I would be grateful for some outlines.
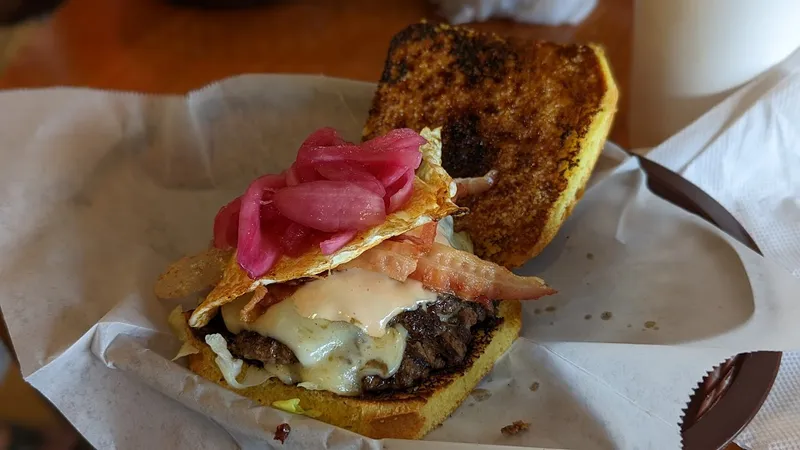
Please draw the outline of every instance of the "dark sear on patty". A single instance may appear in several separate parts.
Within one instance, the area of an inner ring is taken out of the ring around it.
[[[299,362],[290,348],[276,340],[251,331],[243,331],[237,334],[231,333],[226,327],[220,313],[204,327],[191,330],[203,342],[206,335],[218,333],[222,335],[228,344],[228,349],[235,358],[242,359],[253,365],[261,366],[265,364],[291,364]]]
[[[469,351],[472,338],[471,328],[495,317],[494,305],[490,311],[478,302],[463,301],[452,295],[440,294],[436,302],[423,308],[398,314],[389,325],[400,324],[408,331],[406,347],[400,367],[393,376],[385,379],[375,375],[364,377],[362,381],[362,389],[366,392],[378,392],[388,390],[401,390],[413,387],[429,376],[432,371],[447,369],[456,369],[462,366]]]
[[[460,369],[469,353],[474,327],[495,321],[495,306],[491,305],[491,310],[476,302],[463,301],[452,295],[440,294],[435,302],[411,311],[404,312],[396,316],[388,325],[401,324],[408,332],[406,347],[400,367],[393,376],[385,379],[377,375],[365,376],[362,381],[362,391],[376,393],[389,390],[404,390],[420,384],[434,371]],[[254,332],[243,331],[235,335],[227,330],[220,314],[207,325],[193,331],[202,341],[207,334],[219,333],[225,338],[232,355],[256,365],[271,364],[292,364],[298,362],[293,352],[282,343]]]

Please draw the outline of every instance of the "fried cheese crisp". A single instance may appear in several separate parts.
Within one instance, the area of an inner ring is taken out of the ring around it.
[[[201,253],[185,257],[171,264],[168,268],[158,279],[155,286],[155,295],[161,299],[177,299],[184,298],[215,286],[223,278],[223,271],[226,263],[233,255],[233,251],[211,248]]]
[[[297,258],[282,257],[264,276],[252,280],[236,261],[235,255],[228,260],[221,280],[200,305],[193,312],[189,320],[189,325],[196,328],[206,325],[217,312],[220,307],[254,290],[258,287],[316,275],[331,270],[356,258],[360,255],[384,241],[426,224],[463,211],[452,200],[456,192],[456,186],[451,177],[441,166],[441,144],[440,129],[431,130],[425,127],[420,134],[427,140],[427,144],[421,145],[422,162],[416,173],[412,197],[403,208],[388,215],[383,223],[369,229],[361,231],[341,249],[330,255],[324,255],[319,248],[313,248]]]

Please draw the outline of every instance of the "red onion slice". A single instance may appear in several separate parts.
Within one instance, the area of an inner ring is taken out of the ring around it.
[[[372,172],[382,184],[385,188],[390,186],[399,179],[408,171],[408,167],[395,165],[388,165],[377,166],[371,169]]]
[[[413,170],[408,170],[404,175],[391,186],[388,189],[388,196],[386,204],[387,208],[387,213],[391,213],[400,209],[406,204],[411,197],[413,192],[413,183],[415,175]]]
[[[309,165],[299,165],[295,162],[287,171],[287,186],[293,186],[308,182],[323,179],[318,174],[313,166]]]
[[[262,203],[260,214],[261,225],[262,231],[277,237],[284,235],[293,222],[286,218],[280,214],[272,201],[273,193],[267,193]]]
[[[337,181],[321,180],[289,187],[276,192],[273,199],[276,207],[281,214],[293,221],[311,228],[326,232],[336,232],[348,230],[361,230],[382,223],[385,219],[386,214],[384,199],[377,194],[352,183]]]
[[[361,163],[369,167],[375,165],[384,165],[388,164],[407,167],[416,169],[421,162],[422,156],[418,149],[409,147],[396,149],[386,148],[382,151],[366,151],[355,145],[344,144],[346,145],[323,147],[304,147],[300,149],[296,162],[297,167],[313,166],[332,161],[348,161]]]
[[[393,130],[382,136],[380,136],[365,142],[361,145],[362,149],[370,151],[376,151],[380,152],[391,151],[393,152],[411,149],[419,153],[419,147],[427,143],[423,137],[413,130],[406,128]],[[417,169],[419,163],[411,168]]]
[[[292,186],[300,184],[300,180],[299,176],[296,171],[294,165],[291,165],[285,172],[287,186]]]
[[[364,188],[374,192],[382,197],[386,194],[385,188],[381,182],[362,165],[354,162],[342,161],[332,161],[321,163],[316,166],[316,171],[323,177],[328,180],[335,181],[346,181],[354,183]]]
[[[221,208],[215,218],[213,230],[214,240],[214,247],[221,249],[236,248],[238,239],[239,214],[241,206],[241,197],[238,197]]]
[[[331,255],[343,247],[354,238],[357,233],[356,229],[337,233],[320,243],[320,248],[323,255]]]
[[[340,145],[345,143],[345,142],[334,128],[330,127],[325,127],[317,130],[307,137],[300,147],[308,146],[313,147]]]
[[[252,279],[258,278],[272,268],[281,255],[281,248],[275,236],[270,233],[270,223],[269,219],[263,221],[261,216],[263,203],[270,202],[270,198],[277,190],[286,186],[285,176],[281,175],[265,175],[255,180],[248,188],[242,197],[239,219],[237,261]]]
[[[283,234],[281,240],[281,245],[285,254],[290,257],[298,257],[311,247],[314,236],[314,230],[294,222],[292,221]]]
[[[257,278],[268,272],[282,255],[298,257],[317,244],[326,255],[334,253],[351,241],[358,231],[380,224],[385,220],[386,214],[403,208],[412,196],[415,171],[423,159],[419,148],[427,141],[411,129],[394,130],[385,135],[358,145],[348,143],[332,128],[322,128],[309,135],[300,147],[296,161],[283,174],[262,176],[250,184],[245,194],[219,209],[214,224],[214,246],[220,248],[237,247],[237,261],[251,278]]]

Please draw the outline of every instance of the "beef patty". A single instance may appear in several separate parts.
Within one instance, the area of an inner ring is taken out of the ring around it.
[[[228,349],[235,358],[242,359],[249,363],[260,367],[264,364],[291,364],[299,362],[290,348],[276,340],[251,331],[242,331],[237,334],[231,333],[226,327],[220,313],[204,327],[192,330],[197,338],[204,342],[206,334],[221,334],[228,344]]]
[[[362,381],[362,391],[374,393],[390,390],[404,390],[420,384],[434,371],[461,369],[469,352],[473,336],[473,328],[495,322],[495,307],[490,302],[489,307],[476,302],[463,301],[452,295],[440,294],[435,302],[411,311],[404,312],[396,316],[388,325],[401,324],[408,332],[406,347],[399,369],[393,376],[385,379],[377,375],[365,376]],[[217,315],[207,326],[192,330],[201,341],[209,334],[219,333],[227,340],[229,350],[233,356],[258,366],[265,364],[292,364],[298,362],[292,351],[282,343],[254,332],[243,331],[235,335],[227,330],[221,315]]]
[[[391,321],[389,325],[400,324],[408,331],[406,347],[400,367],[393,376],[385,379],[376,375],[364,377],[362,381],[362,389],[366,392],[377,392],[391,389],[396,390],[406,389],[419,384],[430,375],[432,371],[447,369],[457,369],[462,367],[469,352],[472,339],[472,328],[494,318],[495,314],[494,304],[490,304],[490,309],[477,302],[463,301],[452,295],[439,295],[436,302],[426,307],[401,313]]]

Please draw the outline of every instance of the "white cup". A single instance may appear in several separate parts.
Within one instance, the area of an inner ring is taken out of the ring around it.
[[[630,143],[632,148],[654,147],[693,121],[738,87],[754,78],[786,57],[800,46],[800,0],[635,0],[634,11],[633,49],[629,118]]]

